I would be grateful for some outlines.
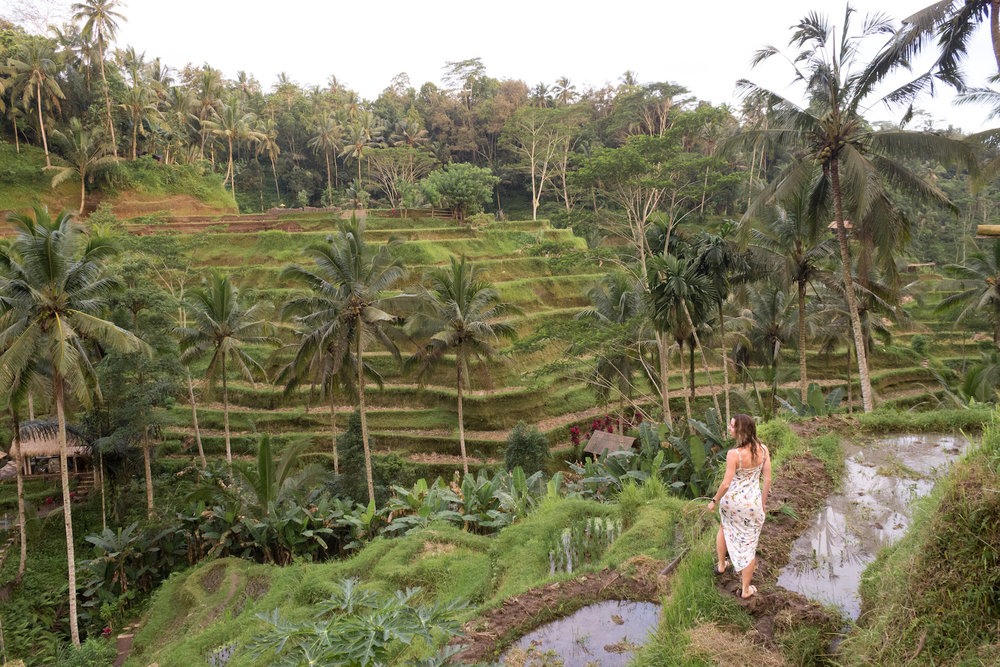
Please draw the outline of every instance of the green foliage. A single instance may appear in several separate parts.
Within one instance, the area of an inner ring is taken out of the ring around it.
[[[134,160],[120,160],[105,171],[106,179],[104,189],[109,195],[131,190],[150,195],[181,194],[192,196],[207,204],[230,210],[233,206],[232,197],[223,187],[221,175],[204,171],[201,164],[165,164],[148,155]]]
[[[859,415],[858,420],[862,430],[876,433],[899,432],[940,432],[955,433],[961,431],[979,431],[990,418],[993,410],[985,405],[964,409],[944,409],[922,412],[901,411],[891,408],[880,407],[870,413]]]
[[[113,662],[117,656],[117,648],[114,642],[109,639],[90,637],[77,648],[71,645],[59,656],[54,667],[105,667]]]
[[[509,471],[519,467],[528,475],[544,470],[551,456],[548,439],[534,426],[529,427],[525,422],[519,422],[509,434],[504,455],[505,468]]]
[[[550,576],[557,572],[573,573],[575,567],[579,571],[584,564],[598,562],[605,552],[622,533],[622,522],[618,520],[590,517],[581,522],[576,522],[567,527],[552,540],[549,548]]]
[[[468,163],[454,163],[432,172],[420,182],[423,193],[434,206],[454,208],[463,219],[470,213],[477,213],[492,197],[493,187],[501,180],[494,176],[489,168],[477,167]]]
[[[846,392],[844,387],[835,387],[825,398],[820,387],[815,383],[810,383],[807,390],[807,402],[803,404],[797,392],[790,393],[787,400],[780,397],[776,398],[784,408],[798,417],[805,417],[826,416],[836,411]]]
[[[356,667],[373,664],[388,664],[400,656],[406,647],[418,639],[433,644],[442,637],[447,638],[458,634],[462,628],[455,618],[465,605],[457,600],[448,603],[420,604],[414,600],[420,589],[410,589],[388,597],[362,588],[357,580],[349,579],[336,583],[328,599],[320,603],[312,621],[294,622],[282,617],[277,611],[261,616],[270,626],[251,646],[251,654],[259,657],[267,655],[277,658],[272,664],[295,666],[305,662]]]

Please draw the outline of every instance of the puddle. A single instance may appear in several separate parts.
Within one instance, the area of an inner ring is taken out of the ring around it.
[[[903,535],[910,522],[912,501],[929,493],[935,481],[968,447],[969,442],[961,436],[924,434],[881,438],[871,445],[844,444],[846,463],[841,491],[830,496],[809,529],[792,544],[789,563],[779,574],[777,584],[817,601],[836,605],[855,620],[860,613],[859,586],[862,572],[875,557],[879,549],[890,544]]]
[[[507,657],[518,650],[531,652],[524,665],[556,664],[553,660],[558,659],[567,667],[590,665],[604,667],[622,667],[630,662],[633,651],[645,643],[648,635],[657,625],[660,609],[659,605],[647,602],[609,601],[584,607],[571,615],[540,627],[518,640],[504,656],[502,662],[506,662]]]

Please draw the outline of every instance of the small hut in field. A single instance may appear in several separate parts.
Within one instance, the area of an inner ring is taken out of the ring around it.
[[[584,449],[585,456],[587,453],[594,458],[598,458],[606,452],[613,452],[631,449],[637,438],[601,431],[594,431],[588,441]]]
[[[25,475],[58,471],[59,444],[57,423],[41,420],[22,422],[20,430],[21,440],[21,458],[24,463]],[[67,426],[67,456],[69,471],[79,472],[90,468],[91,448],[79,432]],[[11,442],[10,451],[13,452],[15,444]],[[55,459],[55,465],[50,464]]]

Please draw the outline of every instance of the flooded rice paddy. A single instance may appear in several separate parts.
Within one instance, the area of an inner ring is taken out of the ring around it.
[[[518,640],[508,651],[504,658],[517,656],[517,664],[534,665],[562,664],[566,667],[591,665],[597,667],[622,667],[630,662],[633,651],[646,642],[648,634],[656,628],[660,609],[659,605],[647,602],[619,601],[608,601],[587,606],[568,616],[540,627]]]
[[[863,445],[845,444],[846,463],[841,492],[830,495],[811,526],[792,546],[789,563],[779,574],[777,584],[821,603],[837,605],[848,616],[856,619],[860,613],[858,590],[862,573],[880,549],[901,537],[910,524],[913,501],[930,493],[935,481],[970,444],[961,436],[922,434],[880,438],[873,443]]]

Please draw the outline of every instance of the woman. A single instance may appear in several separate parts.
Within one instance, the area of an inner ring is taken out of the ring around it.
[[[720,574],[725,573],[727,552],[732,561],[734,570],[741,573],[742,583],[742,598],[749,598],[757,592],[756,587],[750,584],[756,565],[755,553],[761,529],[764,523],[766,502],[771,482],[771,464],[768,449],[757,439],[755,422],[749,415],[737,414],[729,421],[729,435],[736,440],[737,446],[727,452],[727,466],[724,479],[709,505],[711,511],[718,502],[720,507],[721,524],[716,540],[718,562],[715,573]],[[763,471],[763,491],[760,482]]]

